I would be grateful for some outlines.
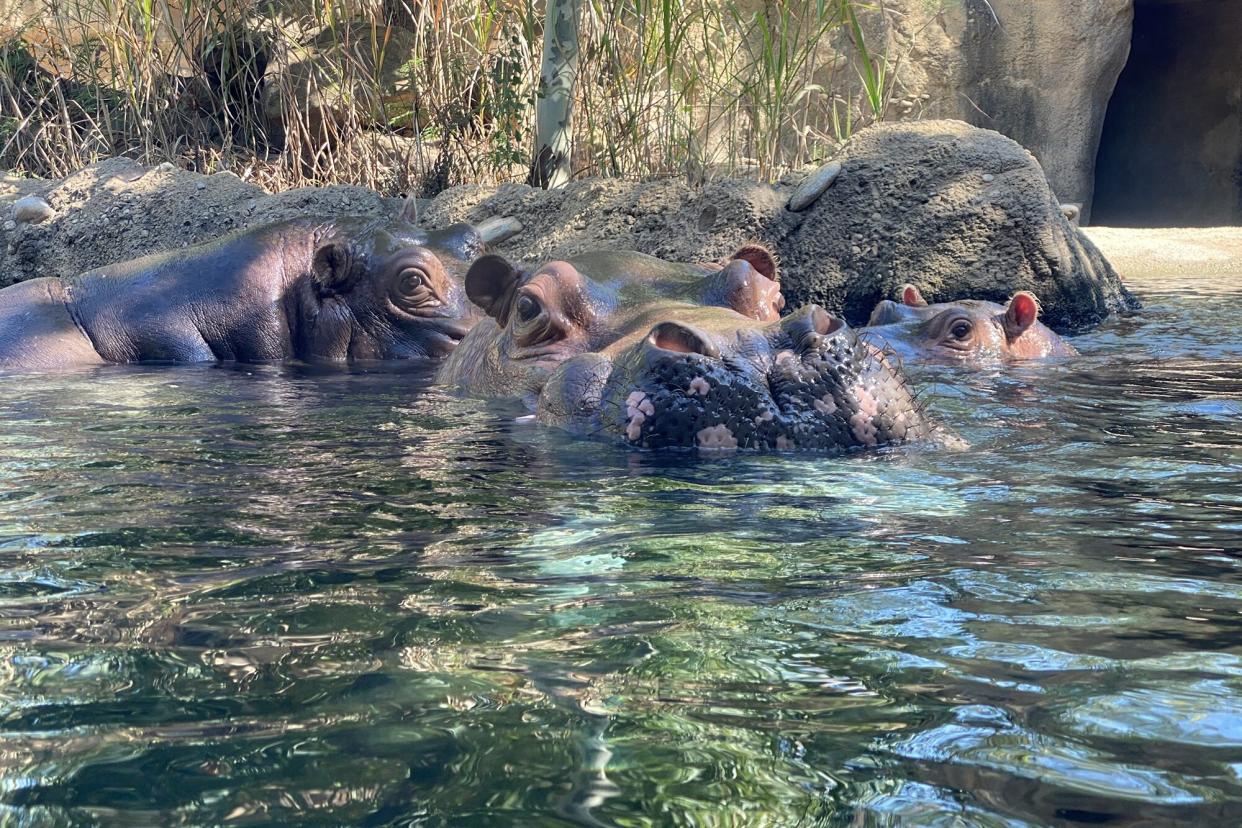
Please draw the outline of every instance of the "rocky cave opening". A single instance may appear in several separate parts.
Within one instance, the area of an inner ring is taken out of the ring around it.
[[[1121,226],[1210,226],[1242,224],[1242,69],[1238,44],[1242,42],[1242,3],[1237,0],[1135,0],[1131,52],[1108,105],[1097,156],[1091,224]]]

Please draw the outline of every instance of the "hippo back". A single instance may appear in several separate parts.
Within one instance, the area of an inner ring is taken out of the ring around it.
[[[22,282],[0,290],[0,371],[34,371],[103,364],[103,360],[71,315],[66,304],[64,283],[58,278],[40,278]]]

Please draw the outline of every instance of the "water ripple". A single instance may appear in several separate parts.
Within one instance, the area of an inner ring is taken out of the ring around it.
[[[974,446],[967,452],[897,451],[850,459],[640,454],[568,439],[518,419],[521,410],[449,398],[428,389],[429,371],[270,367],[108,368],[80,375],[0,381],[0,821],[22,824],[314,824],[863,825],[1238,824],[1242,819],[1239,707],[1242,703],[1242,347],[1230,322],[1239,296],[1149,293],[1147,311],[1079,339],[1080,361],[960,374],[938,367],[919,372],[937,412]]]

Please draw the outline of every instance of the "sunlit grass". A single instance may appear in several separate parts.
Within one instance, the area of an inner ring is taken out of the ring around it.
[[[310,184],[358,183],[386,192],[433,192],[453,183],[523,180],[529,168],[543,9],[535,0],[362,0],[344,3],[241,4],[230,0],[43,0],[37,14],[0,46],[0,167],[31,175],[57,178],[104,157],[124,155],[152,164],[167,160],[205,172],[228,170],[275,190]],[[743,172],[769,178],[823,158],[855,129],[884,115],[886,60],[868,51],[852,0],[586,0],[583,5],[581,67],[575,102],[575,176],[686,175],[696,182],[712,175]]]

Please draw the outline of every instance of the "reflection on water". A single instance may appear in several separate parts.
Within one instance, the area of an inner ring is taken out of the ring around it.
[[[939,412],[975,446],[970,452],[901,451],[857,459],[639,454],[550,434],[502,409],[426,392],[427,372],[268,368],[108,369],[78,376],[0,379],[0,819],[27,824],[305,824],[869,825],[1236,824],[1242,821],[1242,357],[1232,293],[1147,293],[1148,311],[1076,341],[1085,356],[1075,362],[956,376],[941,367],[922,374]]]

